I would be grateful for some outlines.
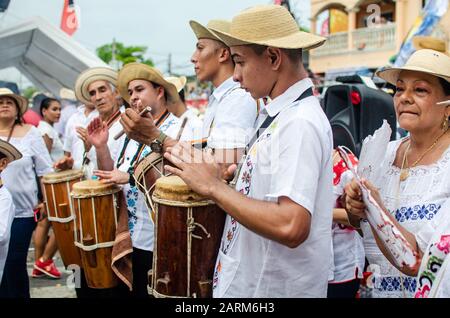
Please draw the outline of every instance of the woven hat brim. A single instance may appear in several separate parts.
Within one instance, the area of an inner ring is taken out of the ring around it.
[[[259,45],[275,47],[285,49],[299,49],[308,50],[316,48],[321,46],[326,42],[326,38],[309,33],[301,31],[299,31],[290,35],[278,38],[262,40],[256,40],[239,38],[229,33],[223,32],[218,30],[210,29],[213,31],[220,37],[221,41],[225,43],[228,47],[235,46],[255,44]]]
[[[75,87],[75,95],[78,100],[85,104],[91,104],[88,88],[91,83],[98,81],[107,81],[117,87],[117,72],[112,69],[104,67],[94,67],[86,70],[79,75],[76,82]]]
[[[28,109],[28,100],[25,98],[19,95],[15,94],[11,93],[13,94],[0,94],[0,96],[4,96],[9,97],[13,99],[17,102],[18,105],[22,116]]]
[[[202,39],[202,38],[215,40],[218,41],[223,42],[220,38],[216,33],[216,32],[211,30],[199,23],[193,20],[192,19],[189,23],[191,27],[197,38],[198,39]]]
[[[23,158],[22,157],[22,155],[20,151],[11,144],[5,141],[1,140],[0,141],[0,152],[5,155],[9,163],[10,162]]]
[[[448,82],[450,82],[450,77],[444,75],[429,71],[429,70],[421,67],[411,66],[403,66],[405,67],[397,68],[389,68],[376,72],[376,75],[392,85],[396,85],[399,75],[401,71],[414,71],[421,72],[439,77],[444,79]]]
[[[147,65],[139,63],[132,63],[125,65],[119,73],[117,87],[121,96],[130,104],[130,96],[128,92],[128,86],[131,81],[136,80],[144,80],[160,85],[165,89],[169,103],[178,103],[180,99],[176,88],[173,84],[168,82],[155,70],[151,67]]]

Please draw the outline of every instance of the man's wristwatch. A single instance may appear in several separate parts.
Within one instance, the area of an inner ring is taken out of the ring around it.
[[[159,136],[154,140],[150,143],[150,147],[152,151],[153,152],[158,153],[162,153],[163,151],[163,145],[164,141],[167,137],[167,135],[160,131]]]

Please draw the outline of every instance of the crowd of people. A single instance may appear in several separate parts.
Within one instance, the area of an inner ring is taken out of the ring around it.
[[[203,120],[185,106],[184,95],[185,77],[165,77],[156,68],[138,63],[127,64],[117,72],[107,67],[92,67],[80,74],[73,89],[80,104],[66,120],[60,134],[55,127],[61,116],[61,102],[54,98],[45,98],[40,105],[42,119],[37,128],[24,123],[23,116],[28,106],[28,100],[6,89],[0,89],[0,297],[30,297],[26,260],[31,238],[34,231],[35,262],[32,277],[49,276],[57,279],[62,275],[52,262],[57,249],[57,240],[47,219],[41,178],[50,172],[71,169],[82,169],[87,179],[98,179],[104,184],[120,186],[126,204],[127,232],[131,241],[132,276],[120,276],[121,283],[115,288],[95,289],[86,285],[84,273],[77,297],[148,297],[148,274],[153,265],[155,236],[154,221],[144,193],[140,191],[133,176],[137,163],[153,153],[159,153],[172,164],[163,166],[166,171],[181,178],[192,190],[214,202],[226,213],[226,221],[211,280],[213,297],[281,297],[356,298],[367,265],[378,267],[370,277],[374,297],[450,297],[450,283],[447,254],[450,250],[450,136],[448,132],[450,113],[450,57],[445,53],[430,49],[417,50],[403,67],[382,69],[377,75],[397,88],[393,99],[399,126],[409,132],[408,136],[390,143],[376,179],[363,181],[375,199],[414,248],[420,260],[414,268],[396,265],[387,247],[367,220],[366,202],[362,199],[360,186],[334,144],[332,128],[314,92],[314,85],[302,63],[302,52],[323,45],[325,38],[299,30],[290,13],[283,6],[263,5],[247,9],[235,16],[232,21],[212,20],[206,25],[191,20],[190,25],[198,40],[191,59],[198,81],[211,83],[214,87]],[[355,167],[358,163],[358,158],[349,151],[349,158]]]

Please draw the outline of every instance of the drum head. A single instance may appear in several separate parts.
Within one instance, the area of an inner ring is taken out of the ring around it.
[[[69,181],[81,178],[85,177],[84,176],[84,174],[82,170],[63,170],[65,171],[61,171],[48,174],[44,176],[43,177],[43,183],[46,184],[61,183],[59,182]]]
[[[73,198],[82,198],[89,197],[102,196],[112,194],[120,191],[120,188],[116,185],[106,185],[101,182],[97,180],[86,180],[74,184],[71,194]]]
[[[191,190],[181,178],[177,176],[173,176],[163,177],[159,178],[156,182],[155,190],[153,194],[155,201],[158,201],[158,199],[173,201],[188,202],[192,202],[207,201],[207,199]]]

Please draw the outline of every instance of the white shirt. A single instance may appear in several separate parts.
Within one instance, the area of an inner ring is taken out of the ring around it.
[[[63,145],[55,128],[50,125],[50,124],[43,120],[41,120],[39,124],[38,128],[41,133],[41,137],[47,135],[52,141],[52,148],[50,152],[50,155],[53,162],[55,162],[62,158],[64,155]]]
[[[77,127],[81,127],[86,128],[91,121],[93,119],[99,116],[98,111],[94,110],[86,116],[85,113],[85,105],[79,107],[77,112],[70,117],[67,123],[66,127],[64,147],[63,146],[64,151],[69,152],[74,160],[74,164],[73,169],[81,169],[82,165],[83,158],[84,152],[84,144],[82,140],[78,137],[76,130]],[[95,156],[95,149],[92,148],[89,153],[89,156]]]
[[[450,196],[450,146],[444,153],[440,159],[434,164],[425,166],[421,165],[409,169],[409,178],[400,183],[399,195],[397,199],[397,193],[399,182],[400,168],[393,165],[398,148],[403,140],[397,140],[389,143],[384,162],[373,183],[380,190],[380,194],[386,208],[404,228],[413,234],[418,233],[428,223],[439,215],[441,206]],[[416,278],[407,276],[403,274],[393,266],[389,262],[380,251],[376,243],[369,225],[367,221],[363,221],[360,226],[364,234],[364,249],[370,265],[369,271],[373,272],[372,276],[374,289],[371,296],[378,298],[395,297],[393,298],[413,297],[417,284]]]
[[[232,76],[214,90],[213,94],[210,97],[209,103],[204,117],[203,126],[202,138],[207,138],[208,147],[215,149],[227,149],[244,148],[251,135],[257,114],[257,104],[250,94],[241,89],[239,83],[233,81]]]
[[[317,99],[311,96],[298,102],[294,102],[304,91],[313,86],[311,80],[305,79],[290,87],[287,91],[267,105],[261,114],[273,116],[280,112],[278,116],[264,132],[250,150],[239,176],[236,186],[236,190],[254,199],[275,202],[282,196],[289,198],[306,209],[311,213],[311,225],[309,238],[296,248],[290,248],[256,234],[238,223],[228,215],[227,217],[213,281],[213,297],[326,297],[328,281],[328,265],[330,261],[332,210],[332,135],[329,123]]]
[[[1,282],[5,264],[8,253],[11,225],[14,218],[15,210],[12,197],[4,185],[0,189],[0,282]]]
[[[127,184],[122,187],[127,204],[129,229],[132,241],[133,247],[144,250],[153,251],[154,241],[154,225],[150,216],[150,212],[146,205],[143,193],[139,191],[137,187]],[[130,140],[124,153],[123,162],[118,168],[121,171],[128,172],[131,163],[137,152],[140,144],[134,140]],[[159,129],[171,138],[175,138],[178,132],[180,124],[179,119],[172,114],[170,114],[166,120],[160,125]],[[135,164],[151,153],[151,150],[149,146],[145,146],[140,156],[133,164]],[[115,159],[115,166],[120,158]],[[124,146],[125,140],[124,141],[122,147]]]
[[[195,141],[200,140],[202,139],[203,123],[201,119],[197,116],[192,109],[187,109],[185,113],[181,116],[179,117],[180,121],[180,123],[185,119],[183,118],[187,118],[188,120],[184,129],[181,137],[180,140],[191,141]]]
[[[66,137],[65,135],[67,122],[71,118],[73,114],[77,113],[78,110],[75,102],[62,100],[61,102],[62,104],[61,116],[58,122],[54,124],[53,128],[54,127],[60,137],[63,145]]]
[[[52,163],[51,159],[39,130],[33,125],[25,136],[18,138],[12,137],[9,142],[16,147],[22,154],[22,158],[18,160],[11,162],[2,173],[2,178],[4,185],[10,193],[13,199],[16,210],[15,217],[33,217],[33,209],[38,203],[38,187],[36,179],[36,175],[40,177],[46,174],[53,172]],[[5,141],[7,137],[0,137]]]

